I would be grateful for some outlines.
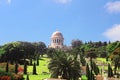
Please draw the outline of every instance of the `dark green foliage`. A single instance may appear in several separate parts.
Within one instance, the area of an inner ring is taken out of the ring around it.
[[[27,74],[27,64],[28,63],[24,62],[24,74]]]
[[[113,77],[113,71],[109,63],[108,65],[108,77]]]
[[[117,67],[119,70],[120,66],[120,55],[115,55],[114,59],[113,57],[114,69],[114,74],[116,74]]]
[[[92,48],[88,50],[86,56],[86,57],[95,58],[97,57],[96,50],[95,48]]]
[[[15,68],[15,72],[17,75],[18,71],[18,63],[16,61]]]
[[[119,47],[120,47],[120,41],[117,41],[112,43],[111,42],[108,46],[107,44],[107,50],[109,54],[110,55],[113,51]]]
[[[50,59],[51,58],[55,55],[53,54],[56,53],[56,49],[52,48],[48,48],[47,51],[47,55]]]
[[[38,74],[36,72],[36,65],[34,61],[33,70],[33,75],[34,75]]]
[[[31,57],[29,56],[35,56],[37,54],[41,54],[45,53],[46,49],[46,45],[42,42],[35,43],[37,44],[35,46],[33,43],[27,42],[18,41],[16,42],[11,42],[6,44],[1,47],[0,46],[0,50],[1,60],[0,61],[5,61],[9,60],[11,62],[19,61],[20,59],[29,58]]]
[[[46,53],[46,46],[44,42],[37,42],[33,43],[29,42],[17,41],[15,42],[11,42],[6,44],[2,46],[0,46],[0,62],[7,62],[9,59],[9,62],[13,63],[12,64],[17,61],[19,62],[20,60],[25,58],[26,59],[30,59],[30,56],[35,56],[35,57],[40,55],[44,55],[42,54]]]
[[[6,72],[9,72],[9,65],[7,61],[6,66]]]
[[[71,44],[72,46],[72,48],[80,47],[83,43],[82,41],[77,39],[78,40],[72,40]]]
[[[11,80],[14,80],[13,77],[12,73],[3,71],[4,70],[0,69],[0,77],[3,76],[10,76],[11,78]]]
[[[86,65],[86,61],[84,57],[82,56],[80,56],[80,61],[82,64],[82,66],[85,66]]]
[[[46,46],[44,42],[33,42],[35,43],[31,43],[34,45],[35,49],[35,53],[37,57],[40,55],[44,55],[42,54],[46,53]]]

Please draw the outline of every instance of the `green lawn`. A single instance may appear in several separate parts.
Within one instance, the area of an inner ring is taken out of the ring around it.
[[[28,67],[27,70],[28,68],[29,79],[32,80],[41,80],[45,78],[49,78],[50,76],[49,71],[47,67],[49,59],[47,58],[41,58],[43,59],[39,60],[39,64],[41,64],[35,68],[37,68],[37,75],[32,75],[33,66],[28,66]],[[24,75],[24,78],[26,78],[26,75]]]
[[[39,64],[41,65],[37,66],[37,75],[32,75],[33,66],[28,66],[29,79],[32,80],[41,80],[46,78],[50,78],[50,76],[48,68],[49,59],[47,58],[41,58],[43,59],[39,60]],[[99,62],[105,63],[109,63],[105,61],[107,60],[104,58],[97,58],[96,60]],[[82,80],[87,80],[86,76],[84,74],[82,77]],[[103,67],[105,68],[103,69],[106,70],[107,70],[108,66],[107,65]],[[99,65],[99,69],[100,69],[104,66],[102,64],[100,67]],[[26,78],[26,75],[24,75],[24,79],[25,77]],[[109,62],[110,62],[110,61],[109,60]],[[113,67],[113,66],[112,65],[112,67]],[[106,73],[105,72],[105,74],[106,74]],[[25,79],[25,80],[26,80],[26,79]]]

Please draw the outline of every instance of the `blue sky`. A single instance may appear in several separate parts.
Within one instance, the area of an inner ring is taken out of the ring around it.
[[[83,42],[88,41],[113,41],[120,40],[120,0],[0,0],[0,45],[2,45],[8,42],[17,41],[24,41],[35,42],[42,41],[46,43],[46,45],[50,44],[50,38],[53,32],[57,30],[58,30],[63,33],[64,39],[64,44],[66,45],[70,45],[70,44],[73,39],[79,39],[83,41]]]

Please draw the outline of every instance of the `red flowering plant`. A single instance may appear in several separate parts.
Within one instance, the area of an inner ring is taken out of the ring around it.
[[[18,69],[18,73],[21,74],[23,74],[24,70],[22,66],[19,65]]]
[[[0,80],[11,80],[11,77],[9,76],[2,76],[1,75]]]

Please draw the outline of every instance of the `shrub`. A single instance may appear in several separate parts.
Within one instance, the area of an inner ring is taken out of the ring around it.
[[[9,72],[5,72],[4,70],[0,69],[0,79],[8,79],[9,80],[9,79],[13,80],[13,74]]]
[[[11,80],[10,76],[0,76],[0,80]]]
[[[24,74],[13,74],[13,76],[14,80],[24,80],[23,75]]]
[[[15,70],[15,69],[14,65],[8,64],[9,66],[9,72],[14,72]],[[6,63],[0,63],[0,68],[2,68],[2,70],[6,70]]]

